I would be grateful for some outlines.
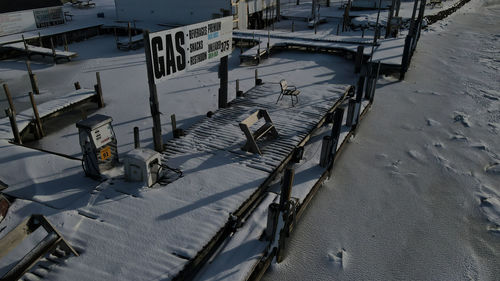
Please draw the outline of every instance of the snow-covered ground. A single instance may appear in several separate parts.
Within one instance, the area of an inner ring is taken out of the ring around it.
[[[388,77],[380,79],[375,104],[360,127],[357,135],[346,148],[337,163],[333,177],[319,192],[292,236],[285,261],[271,267],[264,280],[498,280],[500,273],[500,136],[500,83],[498,78],[500,39],[498,29],[500,6],[498,1],[473,1],[450,18],[431,27],[421,38],[405,81],[400,82]]]
[[[381,79],[374,106],[358,130],[357,136],[347,146],[337,164],[333,177],[320,192],[293,235],[285,263],[272,266],[268,280],[397,279],[438,280],[475,279],[495,280],[500,274],[500,237],[500,161],[499,140],[500,122],[499,65],[498,4],[474,0],[449,20],[434,25],[422,37],[405,81],[399,82],[389,77]],[[57,65],[45,62],[32,63],[40,83],[41,94],[35,98],[41,103],[71,92],[75,81],[90,89],[95,83],[95,71],[101,72],[106,107],[98,112],[113,116],[120,153],[124,154],[133,147],[132,127],[140,127],[143,146],[151,146],[151,127],[144,55],[144,50],[124,52],[116,50],[113,36],[99,36],[69,46],[80,55],[74,62]],[[127,227],[168,229],[162,225],[133,217],[139,213],[132,208],[126,219],[110,217],[110,206],[123,207],[119,202],[141,202],[140,210],[150,209],[155,214],[178,208],[199,216],[206,210],[179,207],[184,199],[173,205],[165,204],[159,190],[148,190],[143,197],[130,196],[118,186],[102,190],[102,202],[85,190],[94,188],[97,182],[70,180],[79,186],[46,205],[20,199],[11,207],[8,217],[0,226],[0,232],[7,231],[34,210],[46,214],[80,250],[89,245],[98,250],[101,244],[111,248],[116,244],[132,258],[135,249],[131,246]],[[218,83],[216,62],[158,85],[163,132],[170,138],[170,114],[176,113],[179,126],[185,128],[202,119],[207,111],[216,109]],[[279,52],[258,66],[260,78],[269,83],[284,78],[305,91],[329,84],[354,83],[353,62],[335,56],[297,52]],[[13,149],[2,141],[1,177],[18,180],[22,189],[39,188],[45,183],[63,183],[57,172],[63,169],[71,177],[82,177],[78,161],[45,161],[40,155],[23,148]],[[51,133],[35,145],[51,150],[79,157],[80,151],[75,123],[79,116],[72,116],[70,120],[52,125]],[[30,89],[23,60],[0,61],[0,83],[9,82],[18,111],[30,107],[26,93]],[[182,256],[194,256],[196,243],[186,239],[182,245],[168,245],[190,250],[177,259],[170,257],[164,260],[161,251],[163,239],[155,239],[157,244],[146,243],[154,251],[127,261],[146,268],[156,263],[153,275],[164,270],[162,264],[170,262],[173,267],[183,263]],[[239,67],[238,50],[230,58],[230,99],[234,98],[234,81],[239,78],[244,91],[253,86],[254,67]],[[99,214],[101,219],[120,222],[119,235],[111,242],[98,232],[93,240],[84,236],[95,232],[91,225],[81,222]],[[136,269],[113,264],[97,274],[104,278],[130,276],[128,271]],[[92,214],[88,208],[81,210],[87,217],[73,209],[61,211],[54,208],[66,208],[67,204],[87,202],[98,205]],[[336,24],[320,25],[318,34],[335,34]],[[304,33],[313,34],[302,22],[296,25]],[[83,237],[71,233],[80,227],[85,230]],[[26,168],[30,156],[36,157],[37,163]],[[290,21],[282,21],[277,27],[290,27]],[[209,225],[215,233],[221,220]],[[191,230],[192,239],[199,231],[195,224]],[[46,194],[42,194],[33,201],[46,201]],[[156,238],[163,235],[159,229],[151,232]],[[202,215],[218,217],[215,211]],[[109,0],[95,0],[99,3],[111,4]],[[5,107],[6,101],[0,97],[0,106]],[[191,184],[179,191],[198,187]],[[360,33],[344,33],[359,38]],[[16,173],[17,169],[26,171],[27,175]],[[206,242],[208,236],[198,242],[199,246]],[[91,10],[87,16],[96,17]]]

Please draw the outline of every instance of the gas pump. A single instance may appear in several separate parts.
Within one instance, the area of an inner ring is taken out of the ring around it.
[[[100,114],[96,114],[84,120],[77,122],[76,126],[79,130],[79,140],[83,155],[83,167],[87,176],[94,178],[98,178],[101,176],[101,172],[113,168],[118,162],[117,142],[111,123],[113,118]]]

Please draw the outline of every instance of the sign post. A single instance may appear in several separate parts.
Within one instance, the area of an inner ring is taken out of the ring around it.
[[[153,74],[153,70],[151,54],[150,35],[149,31],[144,31],[144,38],[146,57],[147,69],[149,90],[150,92],[150,98],[149,96],[151,114],[153,119],[153,135],[154,149],[160,153],[163,149],[161,127],[160,113],[157,93],[157,89],[154,78]]]
[[[153,137],[155,150],[159,152],[163,150],[161,130],[161,125],[159,105],[156,85],[161,82],[174,77],[186,71],[205,64],[210,61],[220,59],[221,63],[219,74],[221,80],[221,84],[219,105],[227,106],[227,56],[232,52],[232,31],[233,25],[231,16],[186,26],[152,33],[144,32],[144,39],[150,96],[150,103],[151,113],[153,120]]]

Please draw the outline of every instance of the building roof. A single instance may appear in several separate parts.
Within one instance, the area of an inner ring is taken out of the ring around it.
[[[61,0],[24,0],[8,1],[0,1],[0,13],[5,13],[25,10],[29,10],[41,8],[51,7],[58,6],[62,6]]]

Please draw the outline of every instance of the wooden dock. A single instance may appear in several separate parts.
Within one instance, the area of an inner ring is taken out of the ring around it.
[[[15,43],[11,43],[3,45],[0,47],[12,49],[23,53],[29,57],[36,55],[40,55],[43,57],[52,57],[56,61],[63,59],[69,61],[77,56],[77,53],[73,52],[59,50],[41,47],[28,44],[25,45],[23,42],[19,42]]]
[[[80,105],[98,99],[97,94],[95,90],[85,89],[78,89],[63,96],[38,105],[38,110],[40,118],[42,122],[58,115]],[[35,120],[33,110],[30,108],[16,114],[16,121],[21,137],[29,133],[31,127],[35,126]],[[14,138],[9,121],[9,118],[2,118],[0,121],[0,139],[10,139]]]

